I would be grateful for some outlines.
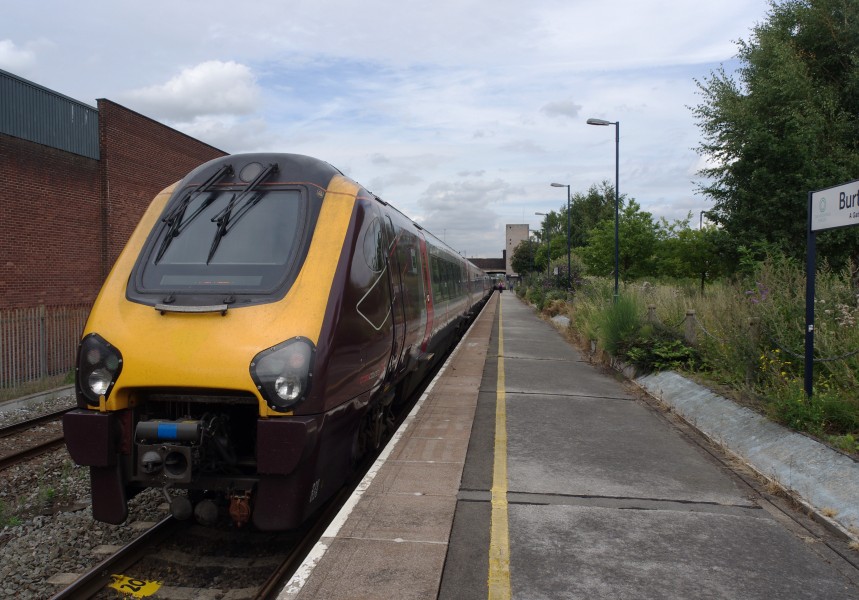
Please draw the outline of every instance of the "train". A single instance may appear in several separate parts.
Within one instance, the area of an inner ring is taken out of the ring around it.
[[[364,456],[390,435],[397,410],[451,348],[493,292],[488,275],[388,203],[322,160],[297,154],[255,153],[226,156],[207,162],[158,194],[151,202],[106,279],[92,307],[79,344],[75,379],[76,407],[62,419],[67,448],[74,462],[90,469],[93,519],[118,525],[128,518],[128,500],[146,488],[161,489],[174,517],[212,523],[228,515],[234,524],[271,532],[297,528],[343,485]]]

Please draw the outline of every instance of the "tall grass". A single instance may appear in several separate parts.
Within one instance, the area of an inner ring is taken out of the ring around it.
[[[815,339],[814,392],[809,400],[803,390],[805,312],[805,266],[787,259],[775,256],[759,264],[750,278],[739,281],[722,281],[709,285],[703,294],[692,284],[637,282],[623,284],[618,304],[614,304],[612,281],[588,277],[581,284],[568,308],[572,328],[582,341],[597,340],[601,348],[614,355],[636,358],[648,353],[650,366],[681,365],[694,368],[703,376],[765,406],[768,415],[792,427],[818,435],[847,439],[851,450],[856,450],[859,428],[859,334],[859,297],[852,284],[850,268],[835,273],[824,267],[817,274],[815,309]],[[695,310],[695,359],[675,361],[654,360],[653,353],[676,353],[685,332],[685,321],[688,310]],[[543,299],[551,293],[541,289]]]

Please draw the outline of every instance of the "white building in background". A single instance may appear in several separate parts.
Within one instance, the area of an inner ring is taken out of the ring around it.
[[[508,277],[513,276],[517,276],[520,274],[514,272],[512,266],[512,260],[515,248],[523,241],[529,239],[529,224],[506,224],[506,246],[505,250],[506,264],[506,274]]]

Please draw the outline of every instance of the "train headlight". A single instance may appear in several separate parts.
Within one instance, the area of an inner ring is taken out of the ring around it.
[[[83,339],[79,348],[77,371],[77,388],[89,405],[98,405],[101,396],[107,397],[119,376],[122,366],[122,357],[118,349],[113,346],[94,332]]]
[[[290,409],[307,398],[311,387],[315,347],[307,338],[296,337],[258,354],[250,364],[250,373],[264,399],[273,410],[285,411]]]

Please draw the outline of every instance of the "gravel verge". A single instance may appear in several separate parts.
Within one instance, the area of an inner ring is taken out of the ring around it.
[[[49,598],[59,591],[58,587],[47,583],[48,579],[60,573],[82,574],[100,562],[104,557],[94,553],[93,549],[101,545],[124,545],[139,535],[141,528],[134,523],[158,521],[168,515],[163,496],[156,490],[148,490],[129,501],[129,517],[124,524],[116,526],[97,522],[92,519],[88,468],[75,466],[64,447],[0,472],[0,597],[17,598],[23,600]],[[59,409],[74,402],[67,396],[25,408],[0,412],[0,426],[9,424]]]

